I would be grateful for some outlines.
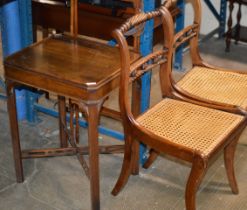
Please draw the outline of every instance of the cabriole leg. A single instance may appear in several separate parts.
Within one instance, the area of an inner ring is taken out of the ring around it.
[[[224,158],[225,166],[229,183],[232,191],[234,194],[238,194],[239,191],[238,188],[237,182],[235,177],[234,168],[234,156],[237,144],[239,137],[234,141],[232,142],[224,149]]]
[[[123,188],[127,182],[131,173],[132,153],[131,146],[132,148],[132,140],[130,135],[125,135],[125,147],[124,158],[120,175],[115,186],[112,191],[112,194],[116,196]]]
[[[196,210],[196,194],[198,189],[205,174],[207,169],[207,165],[205,161],[199,157],[197,157],[193,162],[191,172],[188,179],[186,187],[185,199],[186,207],[187,210]]]

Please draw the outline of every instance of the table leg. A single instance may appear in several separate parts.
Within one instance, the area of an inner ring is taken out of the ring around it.
[[[58,96],[58,101],[59,117],[59,124],[60,140],[60,146],[63,148],[68,147],[68,144],[65,131],[64,128],[65,125],[66,127],[66,108],[65,97],[61,96]]]
[[[88,134],[89,154],[89,160],[90,180],[91,201],[92,210],[99,210],[100,208],[100,196],[99,175],[99,156],[98,147],[99,149],[98,142],[98,131],[99,115],[102,102],[101,104],[91,104],[87,106],[88,124]]]
[[[14,87],[11,83],[6,81],[7,97],[7,102],[9,117],[10,128],[12,140],[12,144],[14,160],[15,165],[16,179],[18,183],[20,183],[24,181],[23,168],[22,164],[21,151],[19,135],[19,131],[18,124],[17,116],[16,103]]]

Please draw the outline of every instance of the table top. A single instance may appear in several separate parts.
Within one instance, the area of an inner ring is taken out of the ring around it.
[[[120,70],[120,53],[118,47],[112,47],[104,43],[94,41],[80,38],[74,39],[72,37],[63,35],[56,35],[35,44],[6,58],[4,62],[5,70],[5,77],[25,84],[46,89],[44,90],[56,91],[51,87],[53,82],[61,83],[79,88],[88,91],[97,90],[119,76]],[[131,62],[133,62],[140,57],[138,53],[130,52]],[[39,77],[38,81],[35,80],[34,76]],[[26,80],[28,76],[30,80]],[[43,79],[43,83],[39,81]]]

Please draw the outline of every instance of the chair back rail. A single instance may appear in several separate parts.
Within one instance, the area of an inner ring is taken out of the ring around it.
[[[198,24],[195,24],[188,26],[178,33],[176,35],[174,39],[174,47],[175,49],[182,45],[182,44],[187,42],[191,40],[192,38],[196,37],[198,33],[197,34],[197,30],[199,26]]]
[[[127,123],[124,122],[124,126],[128,124],[135,121],[134,115],[131,110],[129,98],[129,87],[130,83],[139,78],[147,72],[152,70],[155,66],[160,66],[161,89],[164,95],[172,85],[168,84],[170,80],[167,75],[165,69],[171,66],[171,60],[173,48],[173,37],[174,33],[173,28],[173,21],[171,16],[167,8],[163,7],[159,9],[151,12],[138,14],[132,17],[128,20],[121,26],[117,29],[113,31],[113,36],[116,40],[119,46],[120,51],[121,63],[120,84],[119,101],[122,117]],[[145,22],[154,19],[161,19],[163,30],[164,35],[164,39],[161,50],[157,50],[151,53],[146,56],[140,58],[136,61],[130,65],[130,53],[129,53],[131,49],[128,45],[127,40],[129,36],[138,37],[140,36],[143,30]]]
[[[167,49],[162,49],[164,50],[159,50],[142,58],[135,62],[130,66],[130,81],[132,81],[138,78],[145,73],[160,65],[167,62],[167,59],[166,59],[168,51]],[[153,61],[151,62],[148,61]]]

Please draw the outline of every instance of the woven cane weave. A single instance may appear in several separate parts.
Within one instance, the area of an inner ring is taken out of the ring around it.
[[[191,94],[203,98],[210,100],[227,104],[236,105],[241,107],[247,110],[247,74],[243,74],[231,72],[222,71],[218,70],[205,68],[201,67],[195,67],[190,71],[177,83],[179,87]]]
[[[141,125],[155,134],[173,142],[184,146],[191,149],[198,151],[202,156],[206,156],[237,126],[243,120],[242,116],[237,115],[212,109],[199,106],[171,99],[164,99],[146,112],[144,114],[137,118],[137,120]]]

